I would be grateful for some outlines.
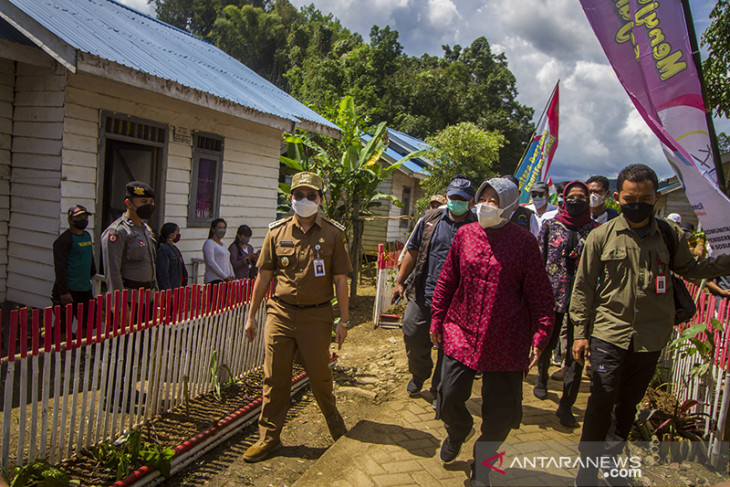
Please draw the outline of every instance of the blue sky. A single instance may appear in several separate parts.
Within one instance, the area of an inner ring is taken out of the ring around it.
[[[617,79],[589,25],[577,0],[289,0],[298,7],[312,3],[323,12],[331,12],[347,27],[366,36],[373,25],[389,25],[400,33],[400,40],[409,55],[419,56],[425,53],[440,55],[442,44],[469,46],[478,36],[486,36],[494,52],[504,52],[517,79],[518,101],[534,108],[538,118],[557,80],[561,79],[560,134],[559,144],[550,173],[553,180],[582,179],[596,173],[614,177],[622,167],[630,163],[641,162],[652,166],[662,178],[673,174],[661,151],[659,143],[640,118]],[[715,4],[715,0],[690,0],[697,32],[702,33],[710,24],[709,13]],[[153,13],[146,0],[120,0],[124,3],[147,13]],[[730,121],[716,120],[717,131],[730,132]]]

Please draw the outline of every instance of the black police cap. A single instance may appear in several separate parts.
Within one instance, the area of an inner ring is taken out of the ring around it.
[[[154,190],[147,184],[143,182],[139,181],[134,181],[127,183],[126,188],[127,196],[131,198],[138,197],[147,197],[154,198],[155,196]]]

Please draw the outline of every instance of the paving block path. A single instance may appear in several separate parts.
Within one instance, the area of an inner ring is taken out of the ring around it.
[[[468,479],[476,435],[462,447],[461,453],[455,461],[444,466],[438,456],[441,443],[446,436],[442,421],[435,420],[429,392],[423,392],[421,397],[411,399],[403,386],[394,399],[384,404],[373,416],[349,426],[348,434],[339,440],[301,477],[294,483],[294,487],[351,486],[355,487],[424,486],[458,486],[469,485]],[[532,395],[535,378],[534,371],[523,384],[523,420],[520,428],[512,431],[507,440],[506,455],[525,454],[541,455],[547,447],[554,451],[564,447],[566,455],[575,455],[572,446],[578,442],[581,428],[572,429],[561,426],[555,413],[563,382],[550,381],[548,398],[542,402]],[[493,485],[543,486],[548,485],[572,485],[576,470],[555,468],[534,470],[526,469],[509,469],[505,478],[493,473],[491,480]],[[474,385],[471,398],[467,404],[474,417],[477,433],[481,423],[480,413],[481,403],[480,395],[481,381],[477,380]],[[587,379],[583,378],[583,383],[574,411],[578,420],[582,421],[588,390]],[[510,447],[509,442],[519,442]]]

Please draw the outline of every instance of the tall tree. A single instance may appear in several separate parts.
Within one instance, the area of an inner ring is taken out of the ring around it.
[[[707,58],[703,63],[703,71],[707,94],[711,107],[718,116],[730,117],[730,0],[719,0],[709,15],[714,20],[702,36],[702,44],[708,48],[709,54]]]

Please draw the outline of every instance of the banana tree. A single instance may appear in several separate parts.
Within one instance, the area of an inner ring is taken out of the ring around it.
[[[400,207],[402,203],[392,195],[377,190],[381,182],[406,161],[422,155],[424,151],[417,151],[410,153],[393,164],[382,164],[381,158],[388,145],[387,129],[385,123],[381,123],[375,128],[369,141],[363,146],[361,137],[360,120],[357,115],[352,97],[347,96],[340,102],[336,124],[343,129],[340,141],[325,140],[326,147],[318,143],[309,135],[287,137],[287,156],[282,156],[281,160],[284,165],[296,170],[309,170],[317,173],[323,178],[325,199],[322,206],[326,216],[345,225],[351,245],[351,257],[354,271],[351,289],[351,297],[356,295],[362,255],[362,237],[364,226],[363,216],[372,215],[372,210],[381,205],[382,201],[388,200]],[[288,187],[280,190],[288,192]]]

